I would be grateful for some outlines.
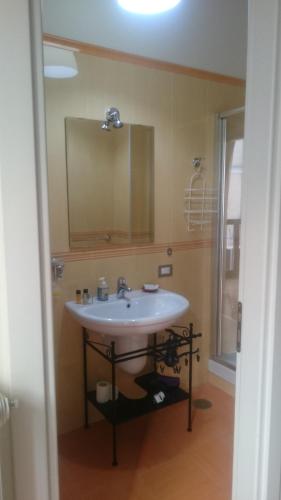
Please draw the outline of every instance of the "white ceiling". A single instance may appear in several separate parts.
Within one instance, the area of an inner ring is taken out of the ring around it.
[[[247,29],[247,0],[184,0],[174,9],[168,12],[151,16],[138,15],[126,12],[118,6],[117,0],[43,0],[43,24],[44,32],[101,46],[161,60],[241,78],[245,78],[246,64]]]

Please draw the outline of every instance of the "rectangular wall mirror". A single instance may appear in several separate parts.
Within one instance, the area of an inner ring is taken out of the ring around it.
[[[149,126],[126,124],[121,128],[113,128],[109,131],[101,129],[102,121],[72,117],[65,119],[69,225],[70,249],[85,248],[93,248],[111,245],[141,244],[153,241],[154,237],[153,218],[153,198],[154,188],[153,184],[154,150],[154,128]]]

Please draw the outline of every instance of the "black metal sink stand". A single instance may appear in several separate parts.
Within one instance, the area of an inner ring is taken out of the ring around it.
[[[193,339],[203,336],[201,333],[193,334],[193,325],[191,322],[188,327],[176,325],[166,331],[169,335],[168,340],[157,344],[157,333],[153,334],[153,344],[141,349],[130,351],[120,354],[116,354],[114,341],[108,344],[91,340],[88,329],[82,328],[83,344],[83,364],[84,386],[84,422],[85,428],[89,428],[88,407],[88,402],[92,403],[112,425],[112,465],[117,466],[116,426],[118,424],[181,401],[188,400],[188,419],[187,431],[192,432],[192,385],[193,355],[196,355],[199,362],[199,348],[193,349]],[[149,355],[154,361],[154,372],[137,377],[134,381],[148,392],[144,398],[135,400],[127,398],[120,392],[116,399],[116,364]],[[88,382],[88,373],[87,346],[92,349],[111,364],[112,372],[112,400],[105,403],[99,403],[96,398],[96,391],[89,391]],[[153,402],[153,393],[157,387],[161,388],[161,376],[157,372],[157,363],[162,363],[163,371],[165,366],[174,368],[175,373],[179,373],[180,369],[179,359],[185,357],[185,363],[188,367],[188,393],[179,387],[166,390],[166,398],[159,406]],[[188,346],[188,349],[179,353],[177,349]]]

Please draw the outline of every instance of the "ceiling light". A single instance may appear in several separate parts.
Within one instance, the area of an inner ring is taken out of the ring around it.
[[[44,44],[43,51],[44,49],[44,76],[48,78],[72,78],[78,74],[77,63],[73,51],[70,49],[47,45]]]
[[[140,14],[155,14],[163,12],[171,9],[175,7],[179,4],[181,0],[118,0],[118,4],[127,11]]]

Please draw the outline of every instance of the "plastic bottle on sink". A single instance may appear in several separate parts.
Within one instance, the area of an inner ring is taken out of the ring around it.
[[[97,299],[101,301],[106,301],[108,300],[108,296],[109,288],[105,278],[104,277],[100,277],[99,280],[97,290]]]

